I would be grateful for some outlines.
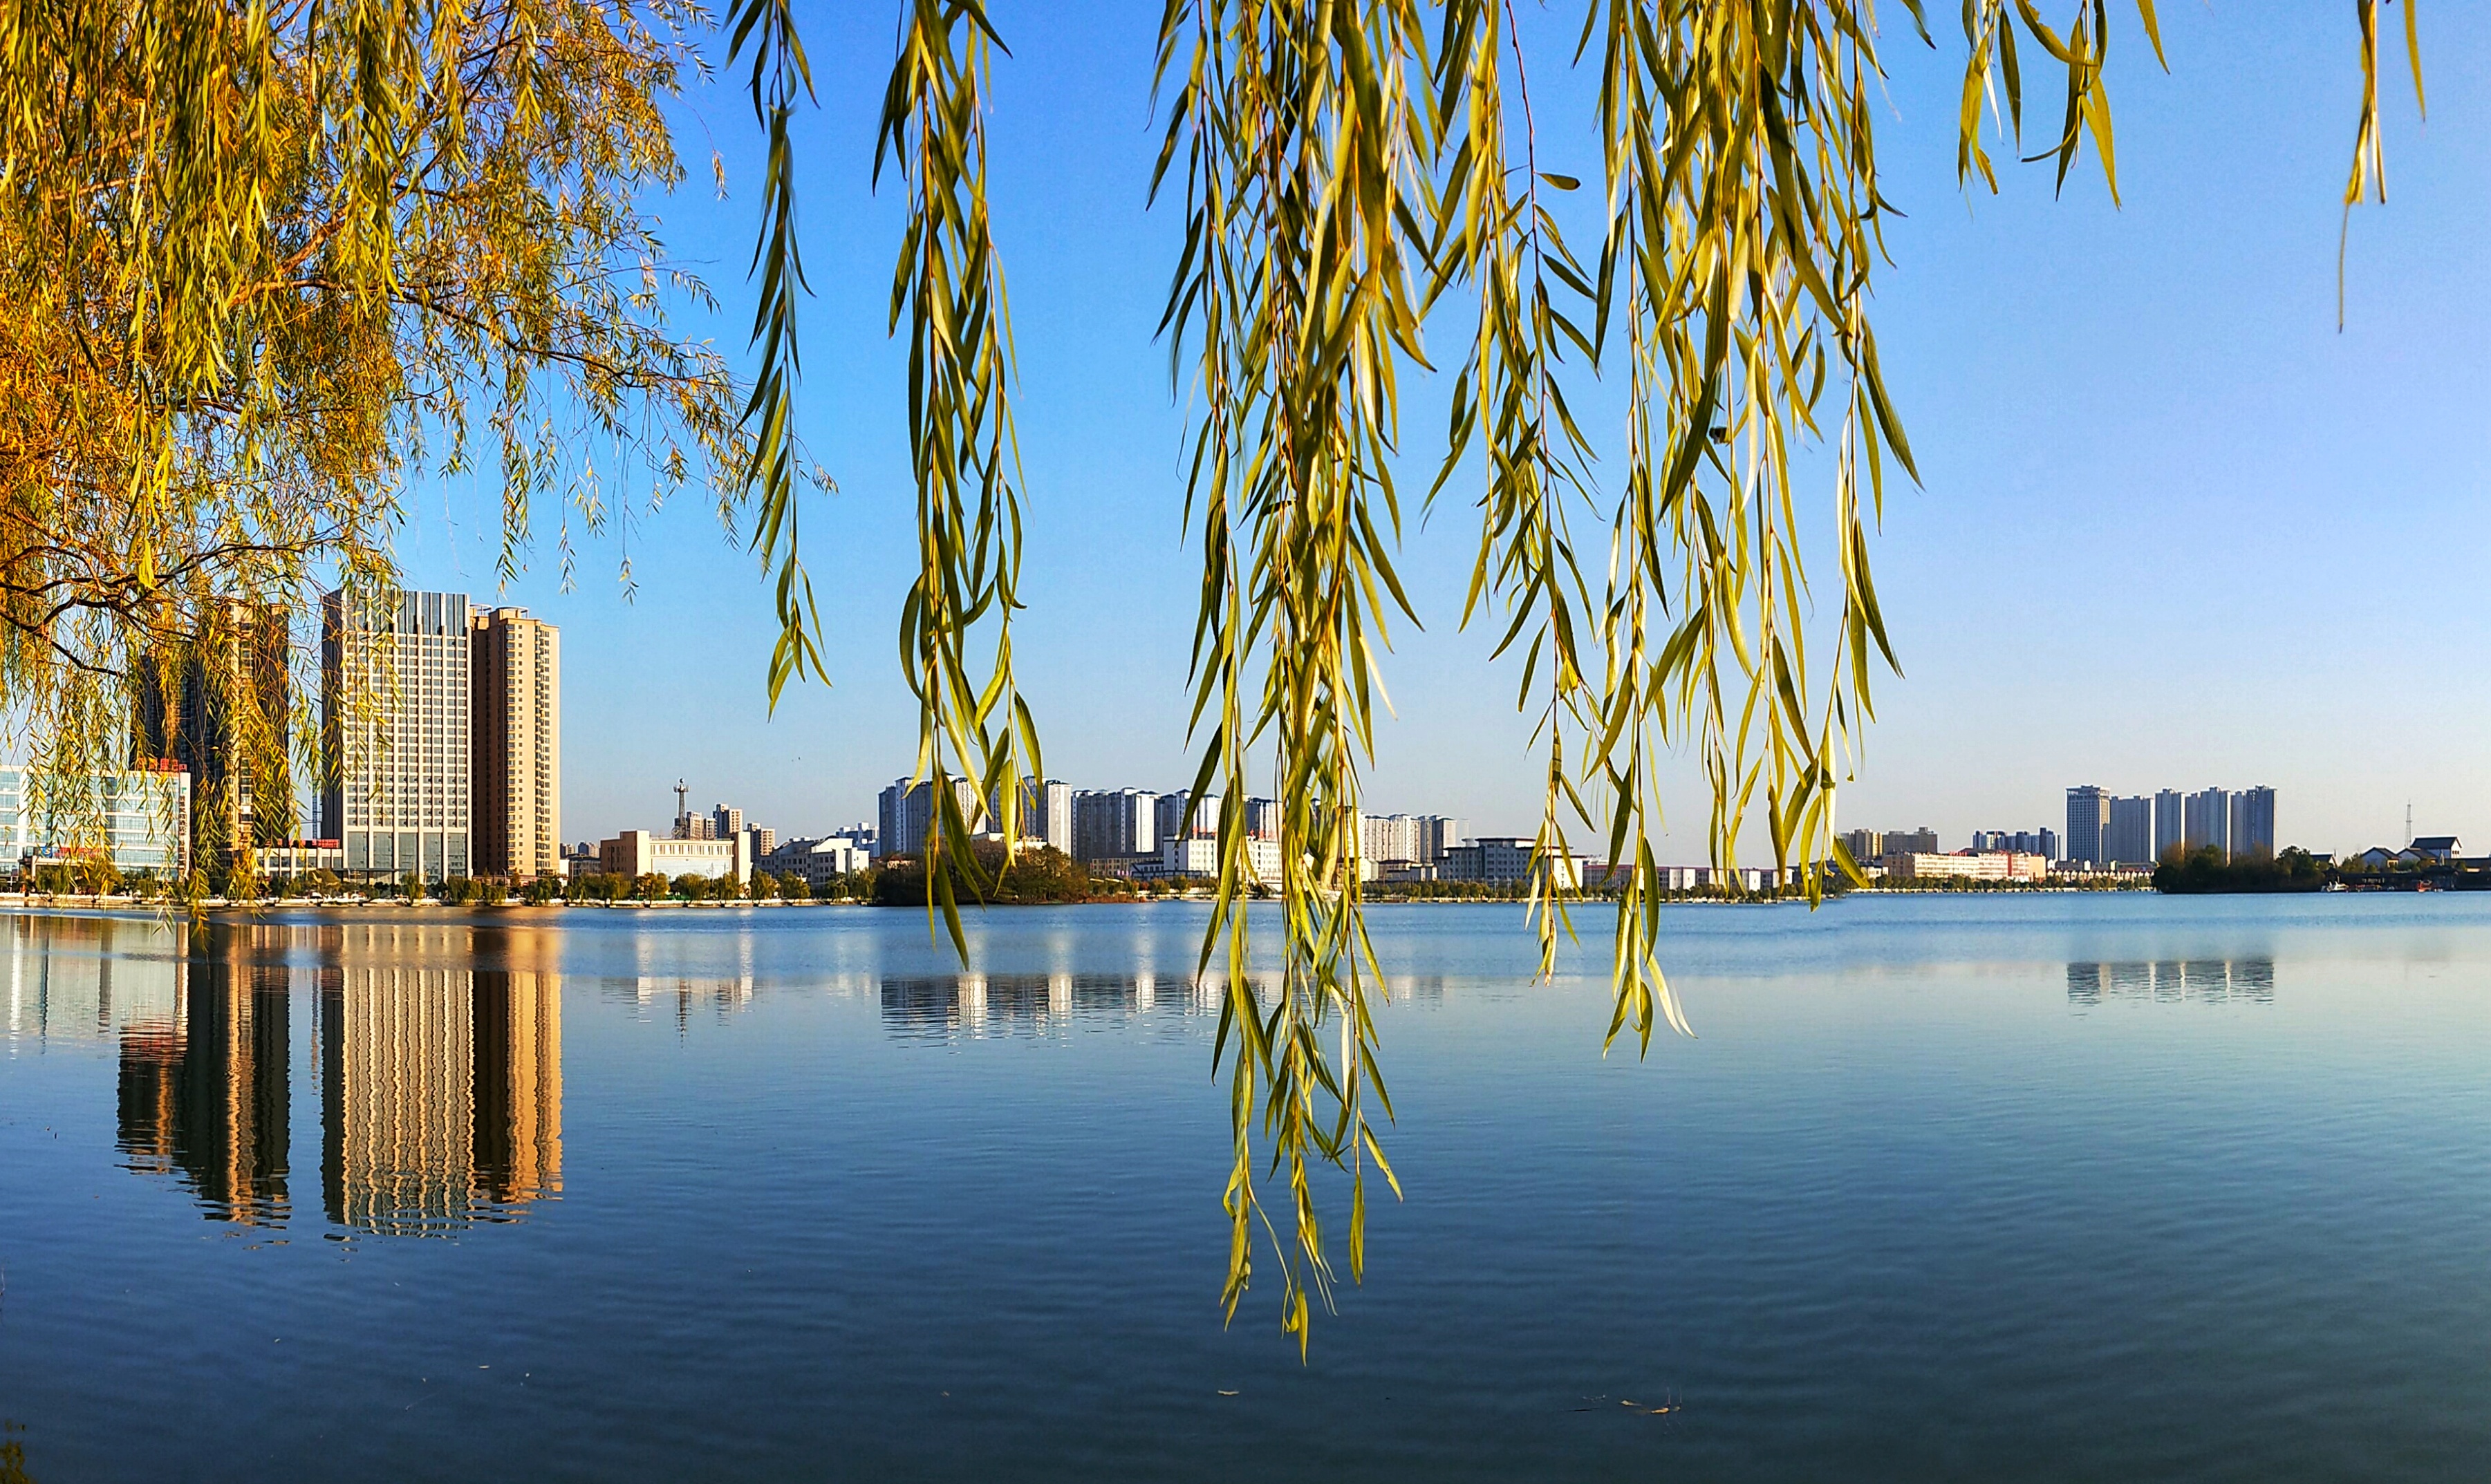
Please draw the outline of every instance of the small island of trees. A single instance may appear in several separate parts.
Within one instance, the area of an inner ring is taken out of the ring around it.
[[[2271,857],[2261,854],[2230,858],[2217,847],[2206,846],[2191,852],[2172,851],[2156,869],[2152,880],[2155,889],[2166,894],[2262,893],[2318,891],[2334,880],[2330,866],[2300,847],[2290,847]]]

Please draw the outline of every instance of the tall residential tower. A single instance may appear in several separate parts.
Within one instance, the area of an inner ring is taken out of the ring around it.
[[[2229,850],[2234,858],[2271,858],[2275,851],[2274,790],[2267,785],[2232,792],[2228,800]]]
[[[512,606],[476,614],[471,621],[471,714],[474,873],[523,881],[561,871],[559,637],[556,627]]]
[[[2154,861],[2154,801],[2150,796],[2140,795],[2129,797],[2114,797],[2109,800],[2107,822],[2103,834],[2101,861],[2122,864],[2147,864]]]
[[[471,875],[471,613],[464,595],[406,592],[361,596],[339,591],[322,599],[322,720],[325,756],[335,771],[322,788],[322,835],[340,840],[347,874],[367,877],[420,876],[434,881]]]
[[[296,832],[293,782],[289,764],[290,628],[286,610],[279,605],[229,600],[216,603],[202,616],[198,634],[183,652],[160,659],[160,673],[150,674],[137,701],[133,764],[142,769],[162,761],[179,762],[190,773],[192,858],[203,865],[231,859],[247,849],[290,839]]]
[[[2098,864],[2108,861],[2104,836],[2109,821],[2110,795],[2098,786],[2078,786],[2066,790],[2066,827],[2065,844],[2067,859]]]

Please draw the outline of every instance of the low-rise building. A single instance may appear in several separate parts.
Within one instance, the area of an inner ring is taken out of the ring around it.
[[[2400,860],[2447,863],[2461,856],[2461,847],[2458,837],[2453,835],[2418,836],[2395,858]]]
[[[23,869],[103,861],[122,874],[147,873],[165,878],[188,874],[191,864],[191,779],[187,768],[176,762],[161,762],[132,770],[53,778],[24,767],[0,767],[0,860]]]
[[[1520,883],[1532,877],[1533,837],[1480,837],[1451,848],[1437,863],[1439,879],[1503,884]],[[1583,882],[1583,858],[1569,854],[1556,858],[1552,866],[1557,883],[1567,889],[1579,889]]]
[[[817,838],[790,840],[758,857],[759,868],[777,875],[795,875],[816,889],[838,879],[863,873],[873,861],[869,849],[850,836],[835,835]]]
[[[631,878],[654,873],[671,878],[688,875],[716,879],[748,880],[754,863],[752,832],[744,829],[725,839],[675,839],[643,830],[627,830],[601,843],[599,859],[602,874]]]
[[[275,842],[257,847],[251,853],[252,865],[262,879],[272,882],[291,882],[323,870],[342,877],[345,867],[345,857],[341,839],[304,839]]]
[[[1890,873],[1897,879],[1912,880],[1955,879],[1959,880],[2041,881],[2049,875],[2050,862],[2043,855],[2009,852],[1983,852],[1949,854],[1914,853],[1889,859]]]
[[[1166,840],[1154,869],[1135,868],[1139,877],[1216,877],[1220,871],[1219,843],[1216,836],[1192,835]],[[1248,837],[1244,841],[1246,872],[1251,883],[1278,886],[1281,868],[1280,847],[1276,841]]]
[[[1804,883],[1804,869],[1794,865],[1785,872],[1770,866],[1716,867],[1708,865],[1656,865],[1653,887],[1661,891],[1733,890],[1767,891],[1785,879],[1794,886]],[[1620,889],[1627,883],[1628,867],[1597,864],[1589,869],[1588,880],[1595,886]]]

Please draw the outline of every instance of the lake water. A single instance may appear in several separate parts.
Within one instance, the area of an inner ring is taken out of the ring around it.
[[[1317,1320],[1309,1363],[1279,1330],[1272,1266],[1223,1329],[1225,1102],[1210,1067],[1216,1011],[1192,987],[1198,907],[994,911],[971,921],[979,975],[965,977],[912,913],[854,909],[268,917],[199,945],[143,920],[0,917],[0,1480],[638,1478],[945,1479],[2483,1479],[2491,1462],[2491,899],[2449,895],[2185,900],[2128,895],[1853,900],[1825,908],[1672,909],[1668,958],[1697,1034],[1602,1058],[1604,969],[1577,952],[1556,983],[1532,983],[1535,947],[1512,906],[1378,907],[1371,917],[1392,988],[1378,1024],[1399,1122],[1386,1137],[1408,1198],[1372,1207],[1368,1279]]]

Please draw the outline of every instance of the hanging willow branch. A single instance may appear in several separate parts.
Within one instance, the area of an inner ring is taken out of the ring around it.
[[[1309,1167],[1317,1159],[1351,1172],[1347,1251],[1353,1279],[1362,1272],[1366,1165],[1392,1179],[1368,1119],[1367,1094],[1388,1117],[1368,994],[1381,977],[1361,921],[1360,766],[1372,752],[1372,711],[1390,611],[1415,618],[1390,563],[1400,516],[1389,463],[1397,438],[1398,361],[1420,359],[1421,309],[1411,263],[1425,248],[1409,217],[1432,162],[1434,130],[1413,4],[1307,7],[1177,1],[1162,26],[1160,77],[1184,63],[1158,171],[1184,158],[1188,242],[1165,318],[1179,344],[1192,333],[1209,409],[1196,443],[1188,508],[1198,507],[1209,556],[1194,646],[1195,719],[1211,731],[1192,797],[1220,788],[1218,894],[1205,966],[1225,943],[1228,973],[1216,1053],[1230,1064],[1236,1149],[1227,1193],[1233,1254],[1223,1302],[1232,1314],[1248,1278],[1257,1209],[1256,1124],[1289,1188],[1295,1238],[1279,1244],[1285,1327],[1306,1343],[1310,1302],[1332,1283]],[[1279,816],[1282,970],[1267,1001],[1247,973],[1246,762],[1257,745],[1274,754]]]
[[[1915,474],[1867,313],[1887,222],[1871,112],[1882,85],[1875,0],[1584,0],[1572,64],[1597,70],[1597,247],[1578,255],[1560,228],[1577,182],[1532,112],[1529,63],[1510,0],[1165,0],[1156,64],[1168,122],[1152,191],[1181,190],[1187,228],[1162,324],[1176,382],[1199,410],[1185,508],[1205,558],[1190,684],[1203,806],[1217,793],[1220,876],[1202,963],[1228,986],[1216,1050],[1234,1115],[1228,1312],[1268,1244],[1300,1345],[1333,1282],[1319,1167],[1345,1172],[1348,1272],[1362,1271],[1367,1171],[1392,1183],[1371,996],[1379,974],[1360,917],[1360,800],[1392,620],[1417,621],[1396,578],[1400,379],[1428,370],[1427,318],[1462,343],[1432,500],[1476,490],[1480,537],[1462,619],[1496,623],[1547,771],[1532,887],[1544,972],[1566,928],[1572,827],[1605,842],[1617,893],[1610,1040],[1687,1024],[1659,969],[1657,759],[1688,747],[1707,774],[1711,854],[1728,864],[1751,822],[1812,892],[1829,853],[1832,805],[1878,667],[1895,665],[1867,562],[1889,468]],[[589,530],[606,520],[589,440],[645,467],[653,495],[704,477],[777,580],[769,696],[821,668],[819,618],[799,554],[798,304],[805,293],[792,121],[813,88],[791,0],[731,0],[725,29],[769,150],[754,257],[756,374],[739,417],[723,363],[666,330],[666,299],[708,300],[665,260],[638,193],[680,179],[663,107],[709,15],[678,0],[366,0],[346,8],[172,0],[59,0],[0,10],[0,707],[45,738],[44,771],[64,775],[124,755],[133,721],[161,720],[183,667],[217,666],[209,698],[281,753],[278,700],[240,638],[320,585],[385,590],[401,479],[426,461],[465,469],[472,418],[499,444],[505,577],[515,574],[547,484]],[[922,709],[918,771],[936,798],[927,880],[963,954],[956,887],[983,888],[969,839],[982,824],[1014,836],[1040,743],[1011,665],[1022,523],[1009,313],[987,209],[987,85],[1002,42],[980,0],[904,0],[875,154],[907,189],[889,323],[906,327],[921,565],[900,621],[901,662]],[[2022,151],[2025,55],[2065,74],[2060,129],[2032,155],[2064,181],[2089,148],[2117,199],[2106,1],[1966,0],[1957,173],[1997,189],[1992,145]],[[2362,87],[2345,209],[2384,194],[2376,0],[2355,0]],[[1282,809],[1276,880],[1258,880],[1244,800],[1265,766]],[[1250,975],[1246,896],[1277,888],[1280,973]],[[1595,373],[1625,389],[1621,426],[1584,428],[1568,399]],[[1840,582],[1818,608],[1801,533],[1833,551]],[[2405,44],[2420,102],[2420,37],[2409,0]],[[2136,24],[2162,57],[2154,0],[2135,0]]]
[[[1392,1178],[1368,1114],[1387,1114],[1368,992],[1377,975],[1360,917],[1357,801],[1388,616],[1410,611],[1392,570],[1399,374],[1427,366],[1421,322],[1458,286],[1472,309],[1435,497],[1477,458],[1481,536],[1462,616],[1499,615],[1498,654],[1522,653],[1520,705],[1537,718],[1547,776],[1531,883],[1544,973],[1566,925],[1569,817],[1606,839],[1615,914],[1611,1038],[1687,1024],[1659,969],[1658,758],[1691,745],[1709,780],[1711,856],[1725,865],[1758,818],[1779,872],[1817,891],[1826,861],[1858,875],[1832,833],[1832,804],[1878,666],[1897,667],[1869,571],[1868,545],[1890,465],[1918,478],[1866,313],[1885,223],[1871,110],[1882,83],[1872,0],[1589,0],[1578,53],[1597,69],[1605,229],[1595,265],[1575,258],[1547,201],[1579,182],[1545,167],[1513,11],[1502,1],[1168,0],[1157,65],[1170,118],[1153,189],[1184,179],[1186,240],[1162,322],[1176,374],[1202,398],[1187,505],[1205,541],[1192,716],[1209,737],[1193,794],[1221,798],[1217,907],[1203,955],[1227,967],[1219,1040],[1234,1119],[1228,1312],[1250,1277],[1264,1175],[1285,1185],[1293,1232],[1266,1222],[1281,1271],[1283,1325],[1305,1343],[1310,1296],[1328,1296],[1332,1274],[1309,1168],[1327,1162],[1347,1172],[1349,1269],[1362,1266],[1366,1164]],[[2062,181],[2089,138],[2116,199],[2115,159],[2102,70],[2110,22],[2100,0],[2085,0],[2064,39],[2024,0],[1977,0],[1969,7],[1961,169],[1990,178],[1979,105],[2004,77],[2006,131],[2021,135],[2018,29],[2066,70],[2067,113],[2051,158]],[[1280,808],[1281,974],[1266,996],[1246,974],[1250,851],[1242,802],[1257,748],[1272,756]],[[1797,459],[1823,450],[1840,589],[1818,674],[1807,668],[1811,614]],[[1626,392],[1623,482],[1603,496],[1565,389],[1567,361],[1622,373]],[[1606,519],[1606,566],[1587,576],[1569,532],[1576,513]],[[2141,22],[2161,53],[2151,1]]]
[[[794,427],[794,391],[802,368],[796,311],[800,295],[808,292],[797,229],[792,125],[799,90],[808,102],[814,98],[811,74],[788,0],[737,0],[728,17],[731,67],[750,54],[747,87],[756,120],[766,131],[762,230],[756,240],[750,270],[761,277],[749,345],[759,352],[759,364],[740,422],[750,441],[750,454],[742,472],[743,485],[755,507],[751,543],[765,568],[776,564],[775,603],[781,633],[773,649],[766,683],[773,711],[788,683],[809,674],[829,684],[818,648],[819,613],[808,577],[800,559],[798,482],[808,478]]]
[[[1001,45],[977,0],[913,0],[904,17],[877,141],[876,177],[887,160],[898,165],[908,189],[909,224],[895,269],[890,306],[892,329],[908,324],[910,439],[918,496],[921,569],[904,606],[899,639],[903,668],[922,710],[917,776],[930,784],[934,815],[924,853],[930,901],[965,959],[966,945],[956,894],[963,879],[983,890],[970,840],[982,825],[1002,834],[1007,862],[1017,841],[1025,782],[1043,777],[1036,727],[1012,676],[1011,629],[1022,544],[1018,454],[1010,399],[1013,369],[1007,298],[986,212],[985,88],[992,51]]]

